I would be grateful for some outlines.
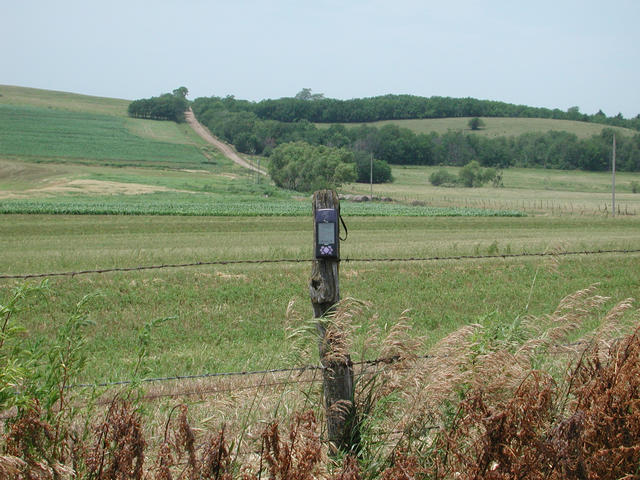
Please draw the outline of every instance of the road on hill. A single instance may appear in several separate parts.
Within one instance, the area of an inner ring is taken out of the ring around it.
[[[264,175],[267,175],[266,171],[259,168],[240,156],[233,148],[211,134],[210,131],[197,120],[191,108],[189,108],[185,113],[185,120],[199,136],[222,152],[225,156],[237,164],[241,166]]]

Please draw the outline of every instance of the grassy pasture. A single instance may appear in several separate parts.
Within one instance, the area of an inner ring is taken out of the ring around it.
[[[51,296],[47,301],[34,299],[29,309],[21,314],[29,333],[20,340],[25,347],[42,335],[50,338],[75,303],[85,295],[98,292],[102,295],[91,301],[90,316],[94,324],[86,329],[91,354],[85,381],[121,380],[132,376],[138,333],[144,324],[156,318],[177,316],[161,325],[154,334],[149,375],[156,376],[297,365],[302,359],[291,357],[287,328],[301,326],[286,317],[287,307],[291,299],[303,318],[311,318],[307,286],[310,263],[294,264],[210,266],[56,278],[50,279]],[[562,257],[557,264],[549,259],[533,259],[387,263],[344,262],[341,267],[341,295],[371,302],[371,309],[356,321],[370,320],[381,328],[388,327],[408,309],[415,335],[427,335],[426,348],[459,326],[486,320],[509,326],[520,315],[549,313],[564,295],[598,282],[600,293],[618,299],[637,296],[640,285],[638,254]],[[1,217],[0,258],[3,274],[12,274],[234,259],[310,258],[312,237],[309,218],[70,216],[6,215]],[[579,249],[640,248],[638,218],[555,218],[534,217],[503,219],[469,218],[347,217],[350,234],[343,246],[343,258],[431,256],[498,253],[537,252],[560,245],[569,250]],[[0,297],[5,299],[16,280],[1,280]],[[308,338],[309,361],[315,361],[315,341]]]
[[[366,123],[363,124],[377,127],[381,127],[387,124],[393,124],[403,128],[407,128],[416,133],[429,133],[434,132],[441,135],[446,133],[450,130],[489,137],[518,136],[525,133],[534,132],[544,133],[551,130],[556,131],[566,131],[574,134],[581,138],[585,138],[600,134],[604,128],[612,128],[621,135],[635,135],[637,131],[625,128],[577,121],[534,118],[517,118],[485,117],[481,118],[486,125],[480,129],[473,132],[469,127],[468,123],[471,117],[458,117],[456,118],[392,120]],[[321,128],[328,128],[330,124],[316,124]],[[342,124],[348,127],[362,124],[356,123],[352,124]]]
[[[611,213],[611,174],[606,172],[593,172],[511,168],[503,171],[504,188],[494,188],[489,186],[481,188],[458,188],[434,187],[429,182],[429,174],[443,167],[429,167],[395,166],[392,170],[395,182],[388,184],[373,185],[374,195],[390,197],[399,201],[407,201],[418,200],[434,206],[458,206],[476,208],[489,208],[505,210],[518,210],[536,214],[557,215],[598,215]],[[640,195],[632,193],[631,182],[640,180],[640,173],[632,172],[619,172],[616,176],[616,200],[617,210],[623,214],[640,214]],[[371,188],[365,184],[350,184],[343,189],[348,192],[359,194],[369,194]],[[446,167],[451,172],[457,175],[458,167]]]

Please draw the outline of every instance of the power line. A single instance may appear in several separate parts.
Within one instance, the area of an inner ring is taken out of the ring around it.
[[[0,275],[0,280],[15,279],[20,279],[24,280],[37,278],[58,277],[73,277],[82,275],[166,269],[218,265],[222,266],[231,265],[249,265],[295,263],[309,263],[314,259],[254,259],[252,260],[225,260],[207,261],[173,264],[165,264],[129,267],[118,267],[89,270],[7,275]],[[612,254],[625,254],[640,253],[640,249],[613,249],[609,250],[603,250],[556,252],[545,252],[510,254],[480,255],[441,256],[423,257],[360,258],[343,258],[339,261],[346,263],[366,263],[385,262],[390,263],[409,262],[456,261],[487,259],[505,259],[529,257],[551,257],[566,256]]]

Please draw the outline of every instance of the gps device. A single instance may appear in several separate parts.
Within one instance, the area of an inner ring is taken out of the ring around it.
[[[339,253],[338,240],[338,214],[336,209],[328,208],[330,209],[317,209],[315,215],[316,233],[315,258],[338,258]]]

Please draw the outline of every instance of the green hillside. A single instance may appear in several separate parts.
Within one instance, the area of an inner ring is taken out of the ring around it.
[[[32,208],[39,209],[44,203],[53,201],[58,205],[83,205],[75,212],[92,211],[99,207],[98,198],[113,206],[111,211],[122,211],[121,205],[173,204],[180,202],[206,208],[231,192],[253,198],[256,193],[264,194],[264,185],[256,190],[253,176],[227,159],[203,140],[186,124],[130,118],[126,113],[129,101],[18,87],[0,86],[0,202],[5,210],[14,208],[20,202],[29,201]]]
[[[434,132],[441,135],[451,131],[459,131],[491,138],[502,137],[513,137],[532,132],[544,133],[550,131],[564,131],[574,134],[580,138],[587,138],[601,133],[604,128],[613,129],[620,134],[630,136],[638,133],[631,129],[600,124],[569,120],[531,118],[482,117],[485,126],[478,130],[473,131],[469,128],[468,123],[471,117],[458,117],[456,118],[414,119],[404,120],[388,120],[375,122],[350,124],[341,124],[347,127],[352,127],[362,125],[381,127],[388,124],[392,124],[409,129],[418,134]],[[329,128],[331,124],[321,124],[315,124],[320,128]]]
[[[182,134],[178,140],[163,135],[156,140],[133,133],[128,125],[130,121],[123,117],[74,111],[68,111],[38,107],[10,105],[0,105],[0,154],[15,158],[46,160],[54,160],[63,162],[96,163],[103,165],[144,165],[150,163],[157,166],[174,166],[182,164],[193,167],[208,161],[194,144],[189,145]]]
[[[128,100],[89,96],[71,93],[13,86],[0,85],[0,105],[9,105],[28,106],[69,111],[118,116],[127,117],[127,107],[130,101]]]

